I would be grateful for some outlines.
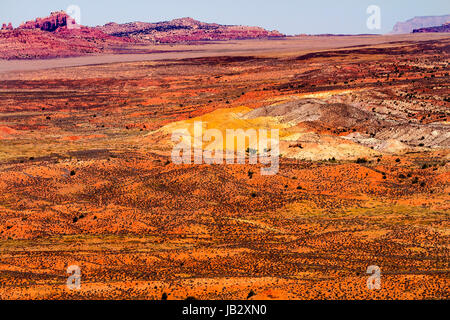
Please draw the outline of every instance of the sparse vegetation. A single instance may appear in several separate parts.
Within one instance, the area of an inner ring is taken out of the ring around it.
[[[364,164],[368,162],[366,158],[358,158],[356,161],[356,163],[360,164]]]

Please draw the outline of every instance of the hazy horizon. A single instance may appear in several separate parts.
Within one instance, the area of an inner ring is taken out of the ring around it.
[[[26,0],[19,1],[3,0],[0,4],[0,23],[12,23],[15,28],[23,22],[46,16],[55,11],[66,10],[69,5],[78,5],[81,10],[81,24],[91,26],[103,25],[109,22],[121,23],[138,21],[147,22],[167,21],[178,18],[189,17],[205,22],[212,22],[220,24],[258,26],[271,30],[277,30],[287,35],[302,34],[323,34],[327,33],[338,34],[383,34],[391,31],[395,23],[408,20],[417,16],[439,16],[449,14],[450,10],[450,2],[445,0],[415,1],[400,0],[396,1],[380,0],[381,1],[365,0],[357,1],[343,0],[338,3],[328,0],[313,3],[305,1],[281,0],[276,3],[261,2],[256,0],[241,1],[231,0],[226,3],[217,1],[196,0],[184,1],[168,0],[164,2],[136,0],[131,2],[98,0],[94,2],[85,0],[73,1],[75,0],[63,1],[49,0],[37,2]],[[381,30],[369,30],[365,24],[369,16],[365,10],[371,5],[378,5],[381,10]]]

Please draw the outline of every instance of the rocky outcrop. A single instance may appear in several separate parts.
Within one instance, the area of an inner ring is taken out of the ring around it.
[[[437,26],[425,28],[415,29],[414,28],[413,33],[446,33],[450,32],[450,23],[446,23],[440,26]]]
[[[59,28],[63,27],[67,27],[67,23],[70,18],[63,10],[58,12],[52,12],[49,17],[42,18],[38,18],[35,20],[26,22],[20,25],[18,29],[39,29],[43,31],[53,32]]]
[[[10,22],[7,26],[5,23],[3,23],[1,31],[2,30],[13,30],[12,24]]]
[[[122,24],[110,23],[102,27],[93,27],[79,26],[70,29],[68,24],[75,22],[65,11],[52,12],[48,17],[35,19],[24,23],[14,30],[11,24],[4,24],[0,33],[0,59],[34,59],[64,57],[78,56],[95,53],[112,53],[119,52],[128,45],[134,43],[181,43],[195,41],[245,39],[251,39],[275,37],[284,37],[278,31],[270,31],[257,27],[235,26],[227,26],[210,23],[205,23],[189,18],[176,19],[168,22],[150,23],[137,22]]]

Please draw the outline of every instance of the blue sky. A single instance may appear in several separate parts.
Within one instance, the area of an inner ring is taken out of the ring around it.
[[[155,0],[20,0],[0,0],[0,22],[12,22],[15,27],[21,23],[39,17],[47,16],[51,11],[65,10],[69,5],[78,5],[81,10],[81,23],[90,26],[101,25],[111,21],[120,23],[135,21],[153,22],[188,16],[206,22],[215,22],[223,24],[239,24],[261,26],[271,30],[275,29],[287,34],[295,34],[306,33],[310,34],[329,33],[355,34],[364,33],[388,33],[397,21],[403,21],[416,16],[450,14],[450,0],[303,0]],[[369,30],[366,26],[368,15],[365,11],[369,5],[378,5],[381,10],[381,30]]]

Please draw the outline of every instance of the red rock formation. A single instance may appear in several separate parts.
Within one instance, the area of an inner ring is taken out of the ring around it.
[[[36,19],[22,24],[17,29],[13,29],[11,25],[7,26],[4,25],[0,34],[0,59],[34,59],[79,56],[93,53],[110,52],[111,48],[133,42],[128,38],[120,38],[106,34],[99,29],[82,26],[78,28],[68,28],[66,23],[73,21],[64,11],[51,13],[49,17]]]
[[[32,59],[77,56],[94,53],[115,52],[120,52],[121,48],[131,43],[141,42],[164,43],[172,43],[213,40],[251,39],[275,37],[284,37],[278,31],[268,31],[259,27],[235,26],[228,26],[210,23],[205,23],[189,18],[176,19],[168,22],[150,23],[143,23],[139,22],[123,24],[110,23],[102,27],[93,28],[82,26],[75,28],[68,28],[67,24],[74,20],[63,11],[53,12],[50,16],[23,23],[17,29],[13,29],[11,24],[3,26],[0,36],[0,59]]]
[[[198,41],[217,40],[252,39],[276,37],[283,37],[285,36],[277,31],[269,31],[259,27],[255,27],[228,25],[221,25],[213,23],[206,23],[195,20],[191,18],[181,18],[170,21],[154,23],[137,22],[122,24],[110,23],[98,28],[109,34],[122,37],[131,37],[140,41],[172,43]]]
[[[407,34],[413,32],[414,29],[426,28],[436,26],[442,25],[450,20],[450,15],[445,15],[441,16],[425,16],[415,17],[404,22],[400,22],[396,23],[390,34]]]
[[[40,29],[46,31],[52,32],[61,27],[67,27],[67,21],[69,17],[63,10],[58,12],[52,12],[49,17],[42,18],[38,18],[35,20],[26,22],[20,25],[18,29]]]
[[[7,26],[5,23],[3,23],[1,31],[2,30],[13,30],[12,24],[10,22]]]

